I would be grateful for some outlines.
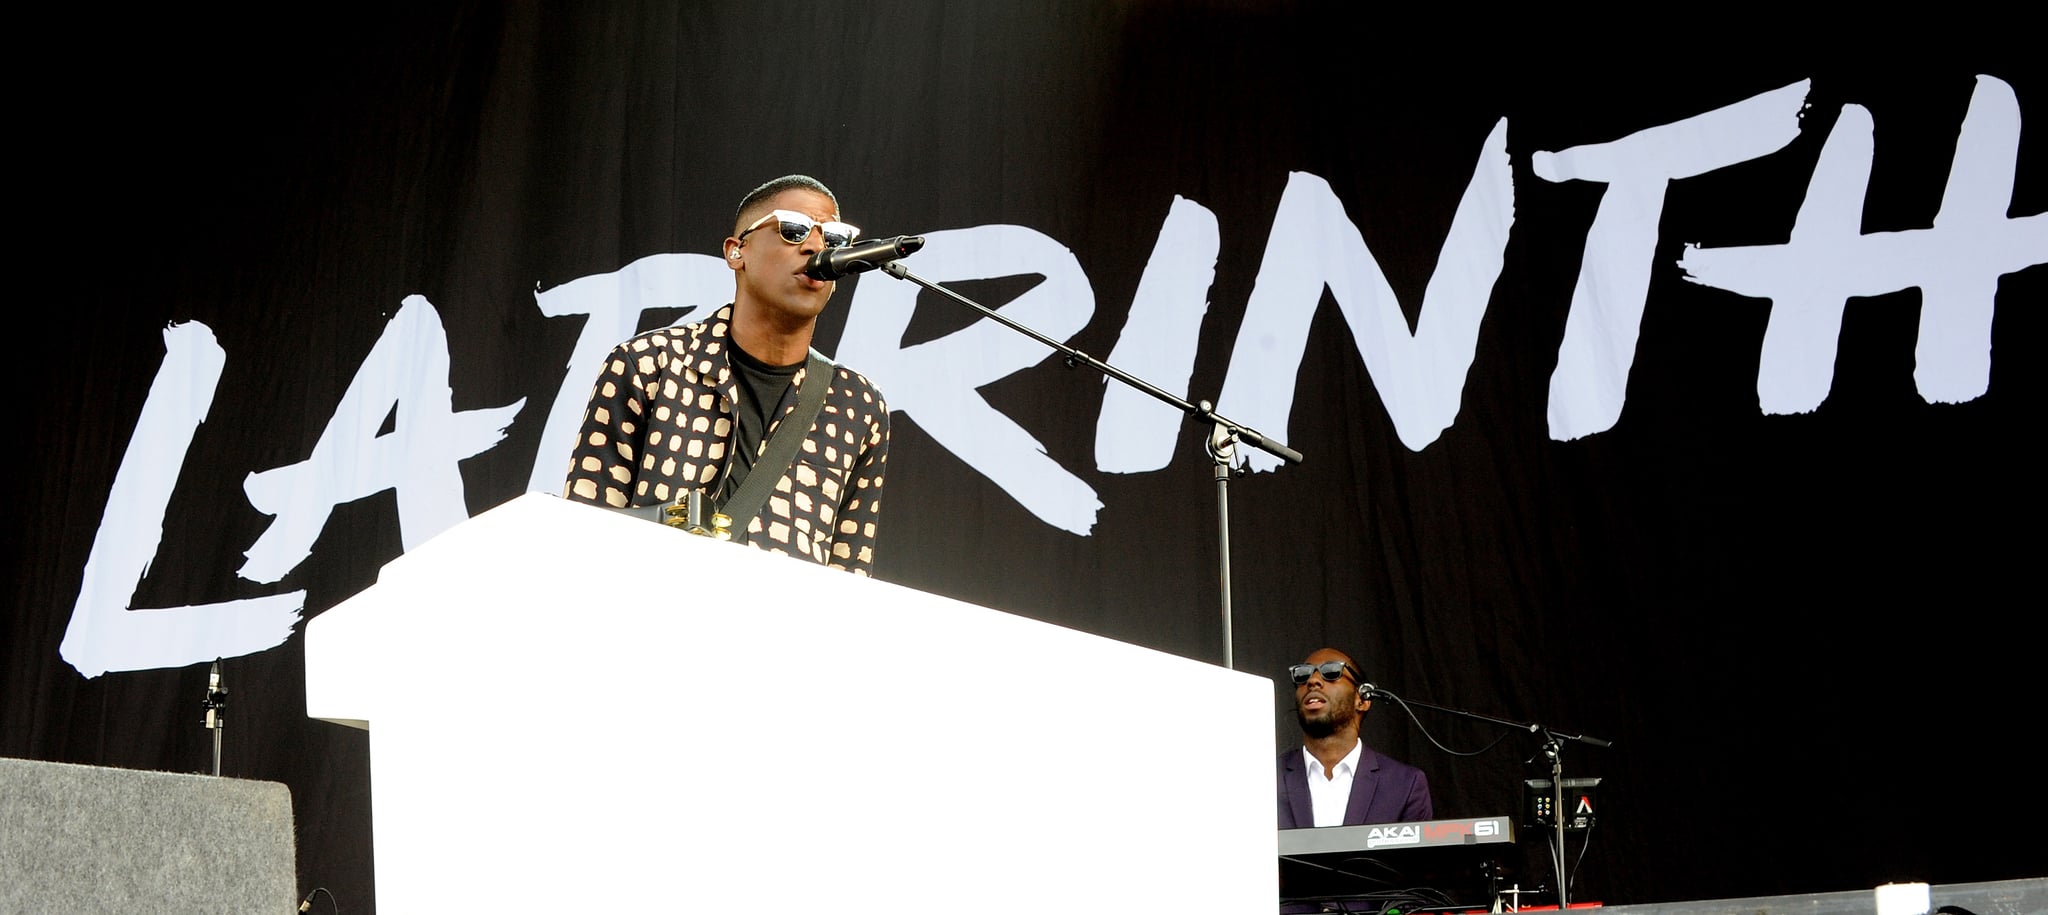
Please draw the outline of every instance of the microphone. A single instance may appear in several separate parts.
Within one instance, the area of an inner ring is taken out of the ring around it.
[[[821,281],[832,281],[844,276],[876,269],[884,264],[915,253],[925,244],[923,236],[899,236],[893,238],[868,240],[834,248],[828,248],[811,257],[804,271],[805,275]]]
[[[226,693],[221,684],[221,662],[217,659],[210,667],[208,686],[205,700],[202,704],[205,711],[204,726],[208,729],[216,729],[221,726],[223,718],[219,713],[225,706],[224,700]]]

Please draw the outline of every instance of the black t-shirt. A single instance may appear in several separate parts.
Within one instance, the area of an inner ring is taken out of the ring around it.
[[[730,361],[740,393],[740,401],[735,407],[734,437],[729,453],[728,469],[722,478],[717,500],[721,502],[737,491],[750,471],[765,439],[770,422],[784,410],[783,400],[791,390],[793,378],[804,365],[804,361],[785,366],[771,366],[751,356],[734,343],[729,350]]]

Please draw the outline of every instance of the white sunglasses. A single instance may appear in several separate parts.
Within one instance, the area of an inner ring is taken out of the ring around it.
[[[769,212],[739,234],[736,239],[743,241],[748,234],[772,220],[778,221],[777,234],[786,242],[793,245],[800,244],[807,238],[814,227],[820,229],[826,246],[835,248],[845,246],[858,237],[859,229],[847,223],[835,221],[819,222],[800,212],[777,209]]]

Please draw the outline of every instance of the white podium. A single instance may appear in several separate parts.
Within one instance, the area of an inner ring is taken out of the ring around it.
[[[382,912],[563,911],[1212,912],[1239,915],[1276,909],[1272,685],[1265,679],[683,532],[544,495],[527,495],[473,518],[385,566],[376,585],[314,618],[306,629],[308,715],[371,729],[376,895]]]

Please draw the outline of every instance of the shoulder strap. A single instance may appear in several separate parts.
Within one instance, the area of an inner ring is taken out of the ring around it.
[[[731,530],[737,535],[745,532],[778,480],[786,474],[802,442],[820,414],[824,400],[832,385],[831,374],[836,365],[813,349],[809,351],[804,377],[795,411],[784,416],[739,488],[717,511],[731,518]]]

